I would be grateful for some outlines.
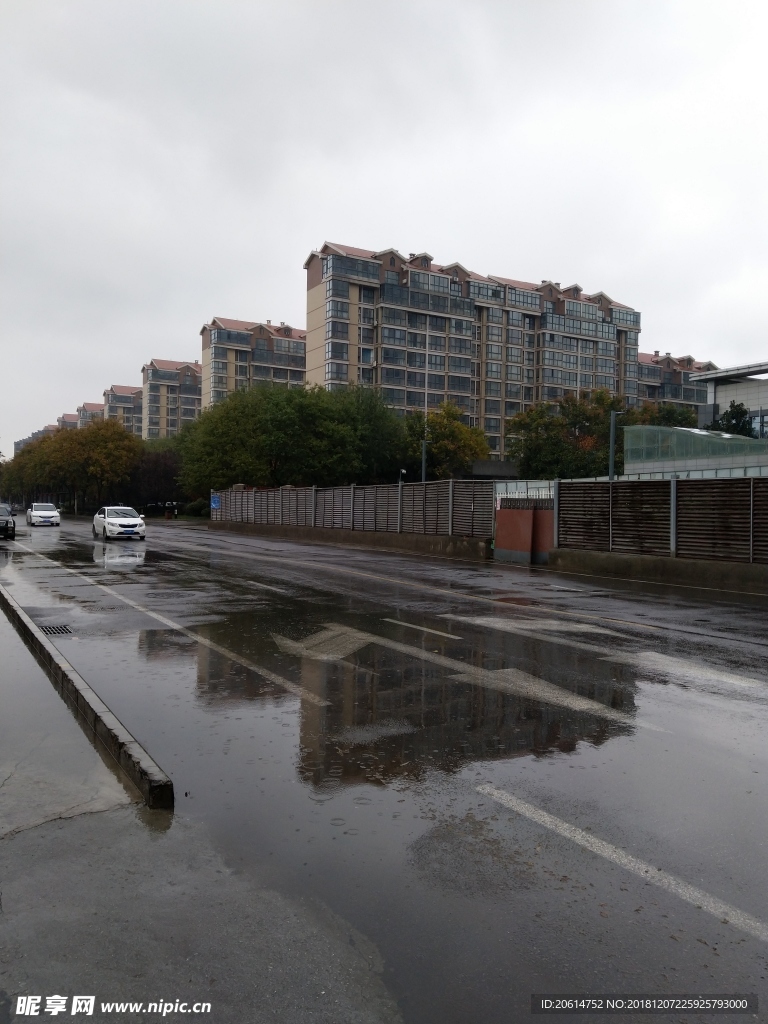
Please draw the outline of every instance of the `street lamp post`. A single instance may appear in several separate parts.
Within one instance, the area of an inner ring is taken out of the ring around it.
[[[425,369],[425,395],[424,418],[424,434],[422,442],[422,483],[426,483],[426,461],[427,439],[427,409],[426,366]]]
[[[625,415],[625,413],[611,409],[610,416],[610,429],[609,452],[609,481],[612,482],[614,478],[615,452],[616,419],[620,415]]]

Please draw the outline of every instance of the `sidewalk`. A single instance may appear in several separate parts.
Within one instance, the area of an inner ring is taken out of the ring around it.
[[[4,616],[0,614],[0,706],[0,1022],[14,1020],[18,995],[52,996],[95,995],[97,1008],[91,1020],[136,1021],[159,1019],[157,1013],[100,1013],[101,1002],[210,1002],[210,1022],[279,1022],[283,1024],[397,1024],[400,1015],[380,979],[381,966],[375,947],[325,908],[296,901],[231,870],[213,848],[203,828],[172,812],[147,810],[129,784],[99,755]]]

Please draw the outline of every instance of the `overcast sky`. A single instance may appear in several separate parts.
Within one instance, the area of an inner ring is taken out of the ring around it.
[[[431,253],[439,262],[457,261],[478,272],[536,281],[546,278],[605,292],[644,313],[640,349],[690,353],[725,366],[768,358],[764,322],[768,268],[766,3],[747,0],[376,0],[0,0],[0,228],[1,274],[0,450],[11,455],[13,441],[102,394],[112,384],[140,384],[142,364],[151,358],[200,358],[199,328],[214,315],[305,324],[305,257],[324,241]]]

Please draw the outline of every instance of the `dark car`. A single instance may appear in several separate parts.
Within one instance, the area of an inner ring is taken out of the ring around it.
[[[5,539],[15,539],[16,533],[16,525],[14,521],[11,506],[4,504],[0,504],[0,535]]]

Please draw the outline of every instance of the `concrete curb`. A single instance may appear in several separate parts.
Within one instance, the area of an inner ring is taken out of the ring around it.
[[[293,541],[299,543],[324,544],[347,547],[351,546],[414,554],[422,554],[475,561],[487,561],[493,558],[492,543],[490,538],[471,537],[355,530],[323,527],[305,527],[282,524],[258,524],[235,521],[210,521],[208,529],[214,532],[233,532]]]
[[[0,605],[25,642],[30,647],[60,693],[73,709],[80,721],[88,727],[140,791],[147,805],[152,808],[174,808],[174,786],[171,780],[83,679],[48,640],[39,628],[11,596],[6,588],[0,585]]]
[[[549,570],[629,580],[638,582],[698,588],[726,593],[737,593],[768,598],[768,564],[745,563],[722,560],[706,560],[576,549],[558,548],[549,552]]]

